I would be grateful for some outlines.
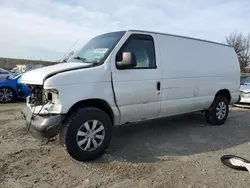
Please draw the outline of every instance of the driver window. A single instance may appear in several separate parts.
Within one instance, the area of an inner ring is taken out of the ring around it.
[[[141,37],[144,35],[140,35],[140,37],[138,37],[132,35],[128,40],[123,46],[120,51],[119,54],[120,55],[124,52],[132,52],[135,54],[137,63],[137,66],[132,69],[141,68],[156,68],[155,55],[153,38],[150,36],[145,37]]]

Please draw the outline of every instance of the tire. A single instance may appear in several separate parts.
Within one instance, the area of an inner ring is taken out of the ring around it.
[[[6,87],[1,87],[0,90],[0,103],[9,103],[14,102],[16,98],[16,94],[14,90],[12,88]]]
[[[228,116],[229,108],[228,100],[227,100],[225,96],[221,95],[217,96],[208,110],[206,110],[205,115],[205,117],[208,123],[214,125],[220,125],[224,124]],[[219,111],[218,109],[223,109],[223,111],[222,115],[218,115]]]
[[[108,115],[103,111],[97,108],[89,107],[79,109],[75,112],[70,115],[65,122],[60,135],[60,141],[62,145],[67,152],[74,160],[82,162],[83,161],[89,161],[94,160],[102,156],[108,147],[111,139],[113,127],[112,123]],[[95,149],[94,143],[95,138],[95,146],[96,144],[99,146]],[[101,132],[93,133],[99,129]],[[95,131],[89,130],[94,128],[95,126]],[[92,133],[85,134],[90,131]]]

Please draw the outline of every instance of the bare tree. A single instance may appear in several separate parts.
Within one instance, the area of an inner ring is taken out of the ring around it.
[[[246,72],[246,67],[250,65],[250,34],[249,34],[246,36],[245,37],[242,33],[234,32],[227,37],[226,38],[226,44],[230,45],[230,46],[234,47],[234,48],[239,60],[240,66],[242,72]]]

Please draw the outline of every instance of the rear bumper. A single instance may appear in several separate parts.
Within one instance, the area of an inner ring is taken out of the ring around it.
[[[47,138],[51,138],[55,136],[60,132],[62,125],[62,123],[64,116],[59,114],[60,115],[45,115],[47,116],[35,115],[33,117],[31,110],[27,107],[25,107],[22,111],[21,113],[22,117],[26,122],[26,126],[31,132],[33,136],[39,139]]]
[[[238,104],[243,103],[249,103],[250,105],[250,99],[243,99],[245,98],[241,99],[238,103]]]

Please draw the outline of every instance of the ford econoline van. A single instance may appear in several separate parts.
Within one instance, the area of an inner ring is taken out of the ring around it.
[[[111,139],[113,126],[193,112],[204,112],[205,119],[212,125],[223,125],[228,117],[229,105],[236,103],[239,98],[240,76],[240,67],[234,48],[223,44],[187,37],[161,33],[135,30],[112,32],[97,36],[88,42],[66,62],[33,70],[26,73],[20,79],[30,88],[32,95],[27,98],[27,104],[22,113],[28,128],[36,138],[51,138],[59,134],[62,145],[73,159],[80,161],[94,160],[102,155],[108,147]]]

